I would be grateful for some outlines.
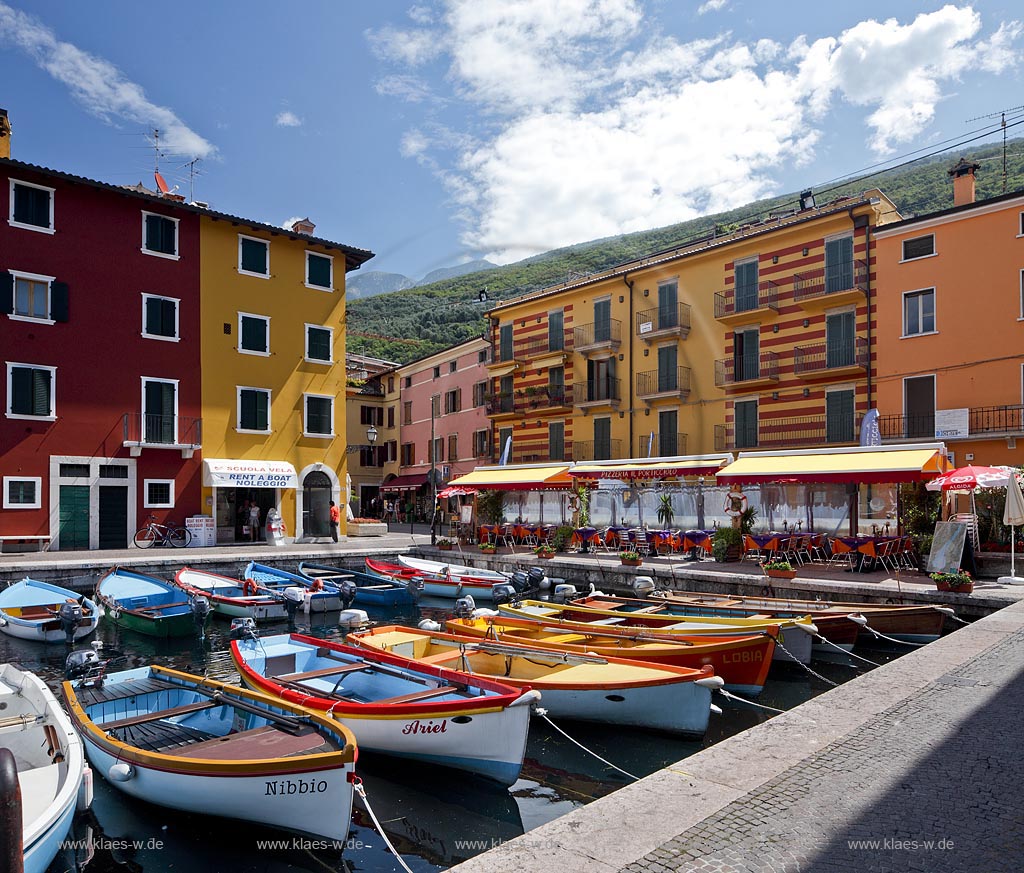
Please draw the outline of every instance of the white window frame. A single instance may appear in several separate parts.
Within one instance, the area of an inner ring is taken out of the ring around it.
[[[334,293],[334,256],[314,251],[306,250],[305,254],[304,275],[304,284],[306,288],[330,293]],[[314,285],[309,283],[309,255],[328,259],[330,263],[330,275],[329,286]],[[269,265],[269,253],[268,255],[268,267]]]
[[[10,226],[51,235],[55,234],[55,227],[54,216],[55,188],[16,179],[10,177],[9,204],[9,217],[8,222]],[[49,192],[50,196],[49,205],[50,205],[49,224],[47,228],[15,221],[14,217],[15,201],[14,190],[16,185],[21,185]]]
[[[142,314],[141,337],[166,342],[180,342],[180,299],[167,296],[142,292]],[[175,311],[174,336],[166,336],[150,334],[146,332],[147,314],[147,303],[149,299],[172,301],[175,305]]]
[[[304,323],[304,361],[315,364],[327,365],[331,365],[335,363],[334,356],[334,328],[326,325],[309,323]],[[311,358],[309,350],[309,334],[310,328],[329,331],[329,359]]]
[[[937,256],[937,251],[935,237],[935,233],[929,233],[911,237],[903,238],[900,243],[901,247],[901,259],[898,263],[904,263],[916,261]],[[905,257],[905,246],[906,242],[921,239],[928,236],[932,237],[932,247],[933,251],[927,255],[923,255],[910,258]]]
[[[3,476],[3,509],[23,509],[30,510],[42,508],[41,497],[42,478],[30,476]],[[35,495],[35,500],[32,504],[20,503],[15,503],[10,501],[10,494],[9,485],[15,482],[34,482],[36,486]]]
[[[140,376],[140,413],[142,417],[140,433],[140,438],[145,445],[165,445],[167,444],[145,443],[145,422],[144,418],[146,414],[146,385],[150,382],[155,382],[163,384],[172,384],[174,388],[174,408],[173,412],[174,426],[174,441],[169,445],[179,445],[179,427],[180,421],[179,412],[180,390],[180,380],[167,378]]]
[[[937,297],[936,289],[934,286],[903,292],[901,299],[901,314],[902,328],[901,339],[912,338],[916,337],[934,335],[939,333],[938,326]],[[927,331],[922,331],[912,334],[907,334],[907,298],[910,296],[919,296],[931,292],[933,298],[934,322],[933,330]]]
[[[272,433],[272,390],[253,386],[236,386],[236,432],[241,433],[266,435]],[[263,393],[267,395],[267,430],[250,429],[241,427],[241,395],[242,391],[253,391]]]
[[[270,316],[265,316],[260,314],[238,311],[237,327],[238,335],[237,351],[242,354],[264,357],[269,357],[271,353]],[[244,335],[242,326],[243,318],[252,318],[262,320],[266,322],[266,329],[267,347],[266,351],[250,350],[243,348],[242,344]]]
[[[175,506],[175,479],[143,479],[143,507],[155,509],[172,508]],[[160,485],[169,485],[169,502],[165,503],[150,502],[149,488],[151,484]]]
[[[13,296],[12,305],[16,309],[17,301],[17,280],[22,279],[37,282],[42,282],[46,284],[46,308],[47,316],[43,318],[33,316],[21,315],[16,312],[8,313],[8,318],[12,320],[28,322],[36,324],[43,324],[52,325],[56,323],[50,316],[52,300],[52,285],[56,277],[9,269],[8,271],[12,277],[12,290]]]
[[[143,254],[176,261],[180,259],[180,219],[159,213],[143,211],[141,217],[141,230],[142,234],[140,250]],[[171,254],[150,250],[146,248],[146,220],[148,216],[153,216],[171,221],[174,225],[175,229],[174,246],[175,252]]]
[[[307,392],[303,394],[303,436],[312,438],[333,439],[336,437],[335,428],[335,419],[336,415],[335,404],[335,397],[331,395]],[[308,428],[308,407],[307,398],[318,398],[330,401],[331,413],[331,432],[328,434],[310,432]]]
[[[6,362],[7,370],[6,386],[7,396],[5,407],[5,414],[8,419],[39,421],[56,421],[56,373],[57,367],[23,362],[10,362]],[[51,372],[50,410],[49,414],[44,416],[28,415],[11,412],[11,404],[13,399],[12,386],[12,372],[14,367],[43,370],[47,370]]]
[[[270,260],[270,241],[261,238],[242,234],[238,234],[238,247],[237,272],[241,275],[249,276],[264,279],[270,279],[271,275]],[[242,254],[243,240],[247,240],[262,243],[266,248],[266,273],[257,273],[246,270],[242,268]]]

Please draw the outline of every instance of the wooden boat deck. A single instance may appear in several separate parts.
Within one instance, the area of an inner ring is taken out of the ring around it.
[[[193,746],[198,743],[214,738],[213,734],[173,722],[157,721],[127,726],[111,732],[120,741],[144,751],[170,753],[179,748]]]
[[[327,740],[311,726],[297,733],[288,733],[270,725],[217,737],[192,745],[187,751],[187,757],[208,760],[236,760],[295,757],[318,753],[324,753],[337,750],[340,746]]]
[[[75,692],[79,701],[84,708],[100,703],[128,698],[143,694],[173,689],[178,691],[184,687],[161,679],[149,677],[142,679],[132,679],[109,685],[91,686],[87,687],[75,686]]]

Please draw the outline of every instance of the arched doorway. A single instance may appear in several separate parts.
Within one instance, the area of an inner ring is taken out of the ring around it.
[[[306,474],[302,482],[302,528],[304,537],[330,537],[330,502],[332,498],[333,484],[332,479],[324,472],[315,470]]]

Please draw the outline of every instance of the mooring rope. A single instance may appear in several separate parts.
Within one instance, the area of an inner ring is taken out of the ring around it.
[[[728,699],[741,702],[759,708],[767,710],[774,713],[783,713],[784,710],[779,709],[755,702],[743,697],[730,693],[722,687],[716,690]]]
[[[388,838],[383,828],[379,822],[370,805],[360,777],[354,777],[354,789],[362,799],[371,818],[378,832],[393,855],[406,873],[414,873],[411,869],[404,861],[398,852]]]
[[[877,638],[886,640],[895,643],[908,646],[918,647],[927,645],[927,642],[916,642],[901,640],[883,634],[872,628],[867,624],[861,626]]]
[[[534,711],[557,731],[576,745],[609,767],[619,772],[636,781],[639,781],[640,777],[634,775],[613,764],[605,759],[570,736],[563,730],[552,722],[545,710],[539,708]]]
[[[855,654],[851,651],[844,649],[840,646],[829,640],[820,634],[815,634],[816,638],[822,642],[839,650],[849,657],[862,661],[875,667],[881,666],[880,664],[863,657]]]
[[[932,608],[942,613],[948,617],[961,624],[966,625],[970,624],[970,622],[964,620],[957,616],[951,608],[937,605],[932,605]]]
[[[766,632],[766,635],[773,639],[778,647],[791,658],[793,662],[797,664],[809,673],[820,680],[833,687],[838,687],[838,683],[832,681],[813,670],[809,665],[804,663],[795,656],[784,645],[779,638],[773,635],[769,632]]]

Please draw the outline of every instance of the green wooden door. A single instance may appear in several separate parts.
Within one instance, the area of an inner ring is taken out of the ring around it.
[[[99,491],[98,548],[103,549],[125,548],[128,546],[127,535],[128,486],[112,486],[100,485]]]
[[[89,549],[89,485],[61,485],[59,500],[59,546],[61,550]]]

